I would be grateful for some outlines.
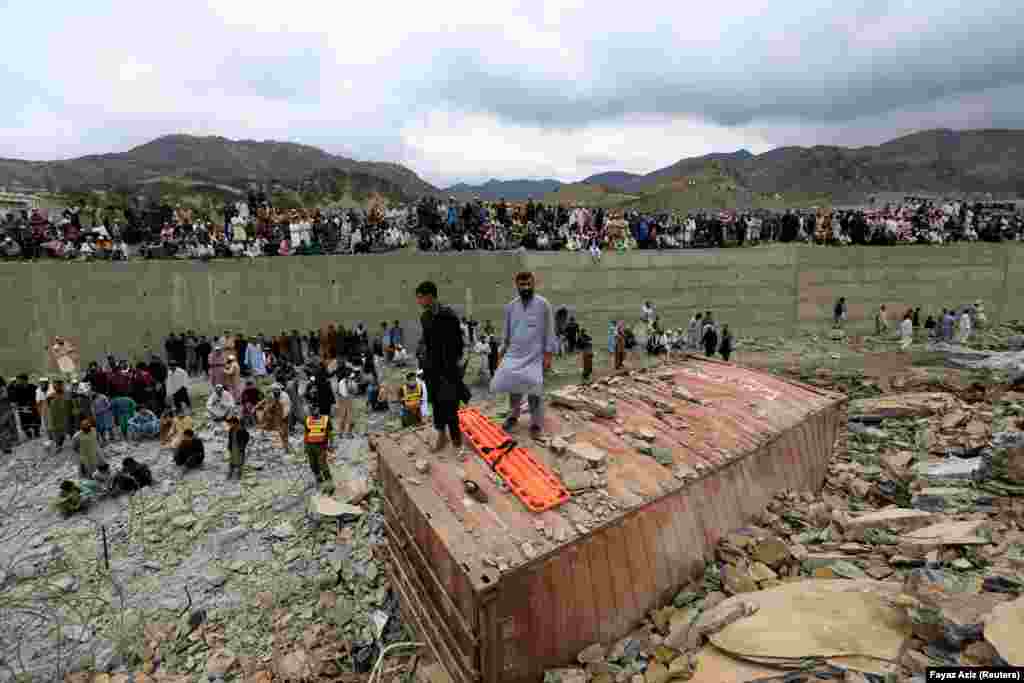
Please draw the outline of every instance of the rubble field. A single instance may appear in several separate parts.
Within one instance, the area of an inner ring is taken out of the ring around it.
[[[702,578],[686,586],[621,640],[588,646],[573,667],[548,671],[545,683],[631,683],[834,680],[839,681],[922,681],[926,665],[1024,664],[1020,628],[1024,606],[1024,393],[1016,393],[999,370],[949,367],[946,352],[916,344],[910,353],[897,353],[895,340],[841,340],[809,335],[794,340],[740,339],[737,361],[850,394],[849,422],[822,492],[787,491],[756,518],[722,539]],[[51,507],[60,481],[74,476],[76,465],[69,450],[52,457],[40,440],[20,444],[0,475],[0,623],[0,681],[152,682],[198,681],[367,681],[385,646],[415,639],[403,624],[382,564],[383,517],[365,432],[400,428],[392,413],[368,414],[358,399],[357,439],[339,440],[332,466],[336,487],[331,505],[319,497],[296,431],[287,456],[275,436],[255,429],[243,481],[226,481],[225,436],[196,411],[196,432],[206,443],[206,464],[184,476],[158,442],[116,443],[103,450],[112,465],[128,454],[152,468],[156,484],[135,494],[101,502],[66,520]],[[423,649],[389,652],[376,680],[442,683],[446,677]],[[579,359],[558,359],[549,389],[578,380]],[[473,404],[490,417],[503,418],[506,408],[477,384]],[[1005,351],[1012,329],[987,331],[990,351]],[[627,368],[658,363],[640,351],[632,353]],[[607,353],[597,350],[594,371],[608,373]],[[204,383],[190,388],[196,407],[206,399]],[[394,369],[387,381],[399,381],[405,370]],[[476,385],[475,358],[466,379]]]

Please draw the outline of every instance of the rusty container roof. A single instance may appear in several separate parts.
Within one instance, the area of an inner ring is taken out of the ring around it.
[[[426,428],[373,437],[383,465],[392,471],[416,505],[434,509],[431,521],[449,552],[475,576],[509,571],[618,519],[628,512],[685,487],[736,460],[752,455],[820,410],[835,410],[847,397],[740,366],[689,355],[684,360],[604,378],[589,385],[576,385],[547,394],[544,437],[538,442],[527,438],[524,425],[512,435],[561,478],[573,492],[572,501],[539,515],[526,509],[471,449],[463,459],[450,450],[437,456],[429,453],[434,430]],[[482,504],[467,497],[462,490],[465,477],[478,483],[488,500]],[[416,469],[417,459],[431,463],[426,473]]]

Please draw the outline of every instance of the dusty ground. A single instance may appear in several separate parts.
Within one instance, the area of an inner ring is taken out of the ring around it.
[[[115,464],[128,454],[151,466],[157,484],[133,496],[104,501],[71,519],[63,519],[50,507],[60,480],[74,477],[75,465],[70,450],[50,457],[39,440],[23,443],[6,462],[0,479],[0,559],[0,624],[0,680],[54,680],[82,668],[104,671],[145,671],[159,680],[196,680],[205,675],[266,682],[283,660],[296,671],[325,680],[353,680],[351,672],[366,672],[382,645],[408,639],[375,549],[382,539],[382,519],[374,483],[374,464],[366,445],[365,431],[398,429],[398,419],[386,413],[368,414],[359,400],[355,440],[339,440],[332,468],[342,497],[358,503],[363,513],[338,525],[314,521],[306,513],[306,499],[315,486],[301,452],[301,436],[292,434],[292,455],[285,455],[274,437],[255,430],[244,481],[225,482],[224,435],[211,429],[197,409],[197,431],[207,444],[205,467],[184,475],[173,464],[170,451],[154,443],[112,445],[103,454]],[[967,386],[973,381],[992,377],[942,368],[936,354],[917,346],[910,354],[897,352],[895,340],[832,340],[808,336],[797,339],[739,339],[734,361],[847,390],[854,396],[873,396],[903,387]],[[503,408],[477,382],[479,358],[473,357],[466,376],[485,412],[500,415]],[[579,381],[579,357],[558,358],[548,388]],[[611,371],[609,353],[595,349],[595,375]],[[630,368],[661,362],[636,351],[626,361]],[[192,386],[193,405],[202,406],[207,390],[204,382]],[[204,609],[203,624],[193,630],[187,619]],[[388,370],[386,381],[401,381],[404,369]],[[389,675],[410,675],[405,669],[390,668]],[[300,643],[306,659],[292,655]]]

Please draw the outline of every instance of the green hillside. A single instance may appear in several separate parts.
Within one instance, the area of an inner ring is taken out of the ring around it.
[[[544,197],[545,202],[566,205],[578,204],[609,209],[635,210],[652,212],[713,210],[738,208],[745,209],[782,209],[790,207],[829,206],[832,199],[827,195],[804,193],[758,193],[746,188],[718,162],[710,162],[691,174],[666,178],[628,194],[602,185],[586,183],[567,185]]]
[[[591,207],[618,208],[631,201],[638,199],[640,195],[632,195],[616,191],[601,185],[585,183],[576,183],[561,186],[558,191],[547,194],[540,200],[545,204],[569,206],[576,204]]]

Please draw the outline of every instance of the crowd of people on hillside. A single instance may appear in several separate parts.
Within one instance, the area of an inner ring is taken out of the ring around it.
[[[530,200],[521,203],[446,200],[428,196],[412,205],[331,211],[274,208],[263,193],[251,193],[248,200],[225,205],[220,215],[210,216],[193,209],[163,205],[143,212],[69,208],[55,216],[39,209],[0,216],[0,257],[8,259],[59,258],[69,260],[148,258],[208,259],[383,252],[415,244],[420,251],[532,250],[589,252],[596,262],[608,250],[703,248],[754,245],[768,242],[852,245],[939,244],[981,241],[1024,240],[1024,216],[1011,204],[983,203],[907,198],[902,202],[870,209],[830,210],[659,212],[620,211],[580,206],[556,206]]]
[[[85,209],[75,206],[56,212],[38,209],[0,214],[0,257],[27,260],[50,258],[73,261],[175,258],[180,259],[249,258],[276,256],[379,252],[402,248],[413,239],[403,211],[385,209],[382,205],[373,205],[367,210],[282,209],[271,206],[262,193],[252,193],[248,200],[225,205],[220,213],[212,216],[191,208],[162,205],[138,212],[128,209]]]
[[[801,242],[825,245],[891,245],[899,243],[939,244],[960,241],[1024,240],[1024,217],[1012,205],[987,204],[907,198],[903,203],[869,210],[762,211],[672,212],[607,211],[580,206],[551,206],[529,201],[524,204],[473,202],[459,205],[452,196],[447,204],[431,197],[420,202],[417,209],[417,224],[422,228],[418,240],[420,250],[429,251],[521,248],[541,250],[589,251],[598,259],[602,250],[657,249],[738,246],[768,242]]]

